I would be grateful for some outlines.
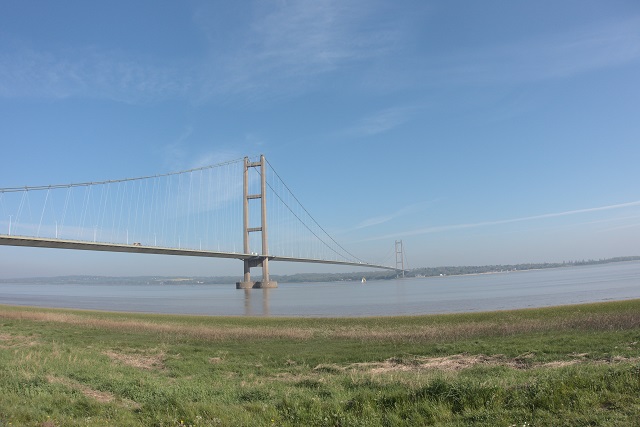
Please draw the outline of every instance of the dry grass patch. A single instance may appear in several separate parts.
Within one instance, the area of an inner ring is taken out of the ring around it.
[[[93,389],[77,381],[67,378],[57,377],[50,375],[46,379],[51,383],[61,384],[71,389],[78,391],[87,397],[95,400],[100,403],[109,403],[114,402],[120,406],[132,409],[137,409],[141,407],[141,405],[128,399],[119,399],[111,393]]]
[[[13,335],[4,333],[0,333],[0,349],[16,348],[23,347],[30,347],[34,346],[38,344],[34,337],[30,337],[18,335]]]
[[[25,310],[4,310],[0,309],[0,318],[60,323],[87,328],[96,328],[117,331],[127,331],[145,333],[153,333],[177,335],[209,341],[236,339],[306,339],[313,337],[313,331],[302,328],[284,328],[257,326],[249,327],[214,326],[200,325],[181,325],[177,324],[136,320],[122,320],[98,318],[67,313],[47,312],[36,312]]]
[[[479,365],[490,366],[504,366],[517,367],[519,363],[514,360],[510,360],[501,355],[490,356],[482,355],[457,354],[443,357],[414,357],[407,359],[391,358],[382,362],[362,363],[351,364],[348,369],[359,370],[364,370],[374,374],[378,374],[390,372],[398,372],[434,370],[441,371],[457,371]]]
[[[468,339],[469,338],[488,336],[511,336],[521,334],[554,331],[583,330],[594,331],[626,330],[640,327],[640,312],[623,312],[619,313],[574,314],[569,317],[521,318],[511,322],[508,318],[489,321],[462,321],[449,324],[434,324],[416,325],[411,327],[365,328],[359,326],[338,328],[326,336],[337,338],[380,341],[403,342],[417,342]]]
[[[113,362],[117,362],[129,366],[140,369],[148,370],[152,370],[156,369],[161,370],[165,368],[164,362],[166,357],[164,350],[156,354],[144,354],[139,352],[126,354],[109,350],[102,353],[110,358]]]
[[[559,368],[579,364],[614,364],[626,362],[635,363],[640,362],[640,357],[635,358],[615,357],[610,359],[592,360],[586,358],[587,354],[573,355],[573,359],[541,363],[532,363],[528,360],[534,356],[528,353],[511,359],[503,355],[485,355],[457,354],[443,357],[429,357],[391,358],[381,362],[356,363],[343,367],[335,365],[319,365],[314,370],[320,372],[332,372],[337,373],[347,371],[365,371],[372,374],[382,374],[390,372],[406,372],[429,371],[453,372],[477,366],[498,366],[521,370],[539,368]]]

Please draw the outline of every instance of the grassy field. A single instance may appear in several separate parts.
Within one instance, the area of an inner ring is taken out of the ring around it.
[[[640,426],[640,300],[529,310],[432,316],[334,319],[207,317],[127,314],[0,306],[0,427],[11,426],[300,426],[377,426],[428,425],[457,426]]]

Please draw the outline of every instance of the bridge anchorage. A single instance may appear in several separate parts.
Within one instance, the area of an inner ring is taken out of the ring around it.
[[[178,172],[134,178],[69,184],[0,188],[0,245],[114,252],[157,254],[234,259],[243,261],[244,273],[242,280],[236,283],[237,289],[276,288],[278,283],[270,279],[269,266],[274,261],[329,264],[393,270],[401,273],[405,268],[401,242],[396,242],[396,267],[365,262],[348,251],[327,233],[309,213],[275,171],[262,154],[259,158],[246,158]],[[262,267],[262,278],[257,281],[251,279],[251,268]],[[243,237],[242,250],[238,251],[240,231]],[[270,215],[268,231],[267,209]]]

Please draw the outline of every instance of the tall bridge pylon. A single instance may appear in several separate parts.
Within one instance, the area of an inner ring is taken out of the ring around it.
[[[250,249],[250,233],[255,232],[261,232],[262,254],[249,259],[244,259],[244,272],[243,281],[236,283],[236,289],[267,288],[273,288],[277,287],[277,282],[270,280],[269,274],[268,261],[267,205],[266,194],[266,165],[264,155],[260,155],[260,162],[250,162],[248,157],[244,157],[243,186],[243,236],[244,254],[252,253]],[[250,200],[256,200],[260,198],[260,202],[261,223],[260,227],[250,227],[250,211],[249,206]],[[260,168],[260,194],[249,194],[249,168]],[[262,266],[262,280],[255,282],[251,280],[250,269],[258,266]]]
[[[404,257],[403,244],[402,240],[395,241],[396,268],[397,274],[403,278],[405,277],[405,269],[404,262],[405,258]]]

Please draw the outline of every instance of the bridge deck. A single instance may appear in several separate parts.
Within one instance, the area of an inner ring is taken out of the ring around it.
[[[235,259],[241,260],[260,259],[265,257],[253,254],[222,252],[213,251],[136,245],[126,244],[94,242],[85,241],[19,236],[0,235],[0,245],[66,249],[117,252],[139,253],[152,254],[186,256]],[[270,255],[266,257],[271,261],[278,261],[331,264],[338,265],[346,265],[393,270],[398,270],[392,267],[372,264],[343,261],[338,261],[277,256]]]

